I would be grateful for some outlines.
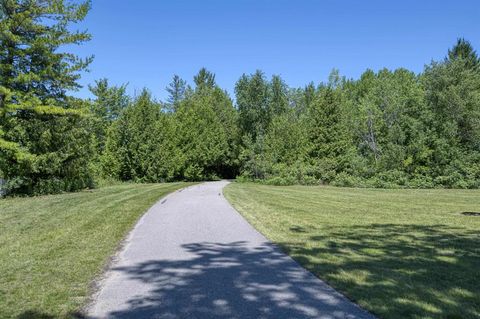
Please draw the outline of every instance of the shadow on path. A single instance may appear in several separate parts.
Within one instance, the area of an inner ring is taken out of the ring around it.
[[[301,268],[272,245],[268,243],[250,248],[247,242],[217,243],[206,242],[183,245],[183,249],[191,254],[191,258],[184,260],[153,260],[130,267],[118,267],[113,270],[127,274],[128,279],[146,283],[153,288],[147,295],[135,296],[129,300],[126,309],[110,313],[109,318],[293,318],[374,318],[345,299],[328,286],[324,285],[310,273]]]

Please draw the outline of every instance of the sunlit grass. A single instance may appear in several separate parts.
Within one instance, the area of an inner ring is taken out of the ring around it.
[[[85,302],[88,295],[91,282],[100,272],[123,238],[143,213],[165,194],[188,185],[184,183],[171,183],[167,184],[124,184],[83,192],[27,198],[14,198],[0,199],[0,318],[44,318],[71,317]]]
[[[480,190],[393,190],[295,186],[279,187],[254,184],[232,183],[225,190],[226,197],[259,231],[278,244],[304,266],[361,305],[382,318],[480,318],[480,217],[464,216],[459,213],[466,211],[480,211]]]

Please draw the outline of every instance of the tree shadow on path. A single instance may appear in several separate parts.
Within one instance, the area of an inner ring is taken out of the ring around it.
[[[131,267],[118,267],[113,270],[126,273],[129,280],[140,281],[153,287],[148,294],[131,298],[126,309],[110,313],[108,318],[265,318],[374,318],[344,298],[282,253],[273,245],[266,243],[261,246],[249,246],[247,242],[215,243],[204,243],[185,244],[181,247],[192,256],[184,260],[154,260],[137,264]]]

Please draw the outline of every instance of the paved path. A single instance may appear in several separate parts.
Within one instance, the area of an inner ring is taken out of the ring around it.
[[[90,318],[156,318],[160,319],[181,318],[276,318],[374,318],[301,267],[290,258],[281,252],[246,222],[223,197],[222,189],[228,182],[221,181],[199,184],[171,194],[152,207],[142,218],[128,237],[126,244],[101,284],[101,288],[87,313]]]

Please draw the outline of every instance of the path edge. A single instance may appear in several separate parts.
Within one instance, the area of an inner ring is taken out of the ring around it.
[[[125,250],[131,240],[134,231],[143,221],[146,215],[155,207],[160,204],[169,197],[178,192],[181,192],[189,188],[202,184],[202,182],[194,182],[193,184],[180,188],[161,197],[156,201],[138,217],[131,229],[129,230],[119,242],[116,247],[114,253],[109,256],[99,271],[99,273],[92,279],[88,285],[88,290],[87,297],[82,306],[76,311],[74,319],[89,319],[88,314],[98,297],[105,281],[113,266],[118,262],[120,254]]]
[[[331,289],[333,293],[337,295],[338,297],[343,298],[351,303],[360,310],[371,317],[372,319],[379,318],[373,313],[361,306],[354,300],[349,297],[329,284],[328,282],[316,275],[311,271],[300,264],[297,260],[292,257],[279,245],[273,241],[268,238],[255,227],[252,225],[248,219],[244,217],[242,213],[238,211],[228,199],[225,195],[225,188],[229,185],[234,183],[230,180],[222,189],[222,196],[236,213],[247,223],[270,244],[276,249],[296,264],[307,273],[315,278],[319,280],[329,288]]]

